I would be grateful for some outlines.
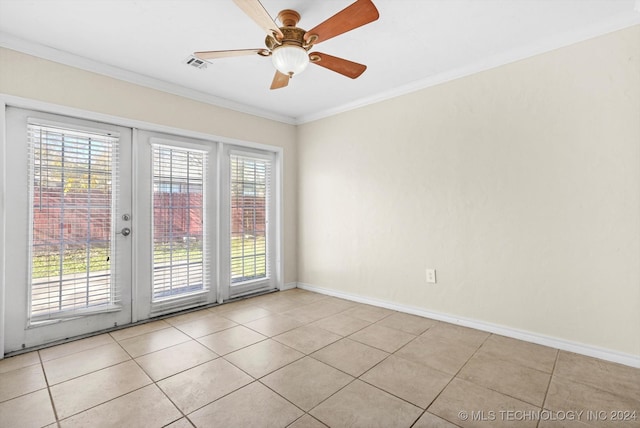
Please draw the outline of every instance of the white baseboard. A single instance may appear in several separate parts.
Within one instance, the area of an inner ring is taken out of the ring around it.
[[[638,368],[640,368],[640,356],[633,355],[579,343],[531,332],[471,319],[444,314],[382,300],[324,288],[298,282],[297,287],[302,289],[357,302],[385,308],[401,312],[420,316],[463,326],[504,336],[554,348]]]
[[[293,282],[289,282],[291,283],[286,283],[282,285],[279,289],[281,291],[289,290],[292,289],[297,288],[298,284],[299,283]]]

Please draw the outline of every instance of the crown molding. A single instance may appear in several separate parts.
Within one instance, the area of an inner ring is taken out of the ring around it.
[[[211,95],[204,94],[195,90],[109,65],[53,48],[27,41],[0,31],[0,46],[56,62],[146,87],[235,111],[293,125],[299,125],[318,120],[425,89],[430,87],[554,50],[609,33],[640,24],[640,0],[636,0],[635,12],[618,16],[607,21],[545,39],[518,49],[502,53],[462,67],[412,82],[408,84],[345,104],[306,115],[295,117],[291,117]]]
[[[585,28],[548,38],[520,48],[489,57],[477,62],[473,63],[398,87],[391,90],[379,93],[372,96],[363,98],[347,104],[296,118],[296,124],[302,124],[318,120],[394,98],[467,76],[548,52],[580,42],[640,24],[640,0],[636,0],[636,13],[629,14]]]
[[[0,46],[34,56],[120,80],[201,102],[239,112],[292,125],[296,124],[295,118],[278,114],[251,106],[211,95],[204,94],[198,91],[175,84],[109,65],[61,50],[28,41],[14,36],[4,32],[0,32]]]

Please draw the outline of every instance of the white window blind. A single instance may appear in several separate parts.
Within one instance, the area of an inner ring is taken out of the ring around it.
[[[181,147],[153,144],[153,302],[161,302],[208,291],[209,287],[207,263],[207,245],[205,201],[206,169],[207,154],[203,151]]]
[[[270,276],[268,223],[271,192],[271,174],[272,162],[267,159],[231,153],[230,158],[231,168],[231,284],[238,284],[243,282],[269,278]]]
[[[117,136],[45,124],[29,123],[27,127],[29,147],[30,213],[30,321],[38,321],[76,316],[80,313],[110,309],[119,302],[119,290],[114,280],[115,268],[112,240],[112,220],[116,209],[118,140]]]

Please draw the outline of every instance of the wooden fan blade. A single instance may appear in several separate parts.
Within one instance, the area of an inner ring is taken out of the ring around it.
[[[312,63],[323,67],[353,79],[358,77],[367,69],[366,65],[361,64],[337,57],[318,52],[314,52],[309,55]]]
[[[287,86],[289,82],[290,78],[291,77],[287,75],[276,70],[272,84],[270,88],[271,90],[276,89],[282,88]]]
[[[260,54],[266,51],[266,49],[244,49],[242,50],[234,50],[212,51],[207,51],[195,52],[194,54],[197,58],[205,60],[221,58],[240,56],[251,55],[256,54]]]
[[[357,0],[356,2],[334,15],[307,32],[304,37],[306,42],[314,35],[318,37],[312,43],[319,43],[374,21],[380,17],[377,9],[371,0]]]
[[[241,8],[247,15],[270,35],[274,33],[276,34],[278,39],[282,39],[283,34],[276,23],[258,0],[234,0],[237,6]]]

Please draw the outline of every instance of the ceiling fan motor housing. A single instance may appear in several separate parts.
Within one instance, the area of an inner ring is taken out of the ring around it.
[[[309,63],[308,50],[312,47],[312,43],[306,43],[304,38],[306,31],[295,26],[300,19],[300,15],[295,11],[287,9],[280,12],[277,18],[282,22],[284,26],[279,28],[282,33],[282,38],[278,39],[273,35],[268,35],[265,40],[265,44],[272,53],[272,60],[275,67],[282,73],[291,77],[304,71]]]
[[[281,40],[277,40],[273,35],[267,35],[265,40],[265,44],[269,50],[273,50],[283,45],[296,46],[300,47],[306,50],[310,49],[312,45],[307,45],[304,40],[304,36],[306,31],[300,28],[296,27],[281,27],[280,29],[284,36]]]

